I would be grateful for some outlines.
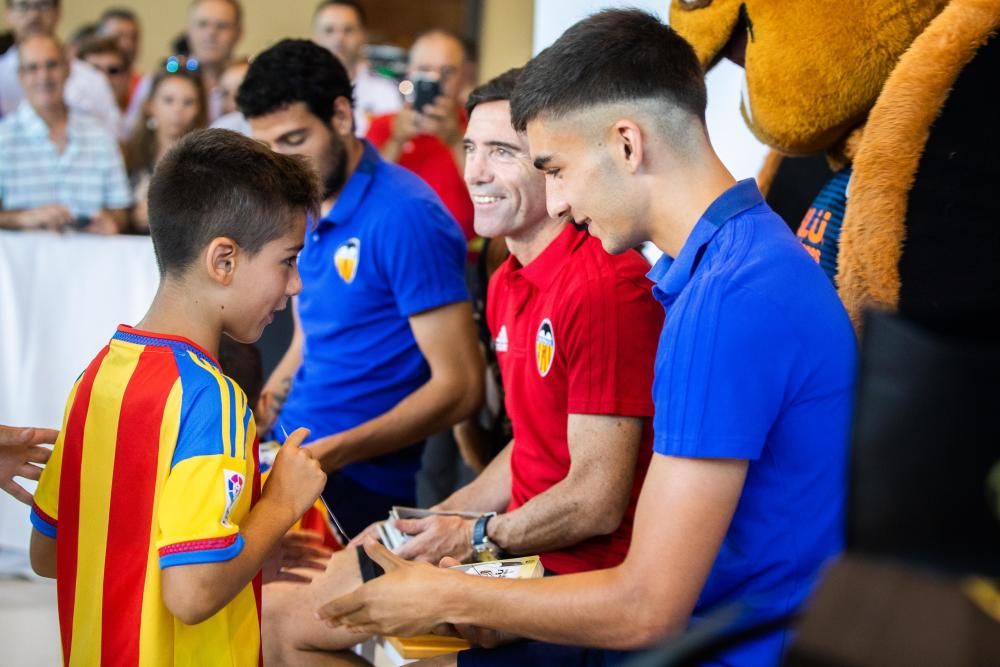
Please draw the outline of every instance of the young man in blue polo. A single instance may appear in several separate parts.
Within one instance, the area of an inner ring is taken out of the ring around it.
[[[254,58],[236,99],[255,136],[277,152],[305,155],[316,168],[325,189],[320,219],[309,228],[298,264],[304,287],[295,305],[296,329],[291,346],[264,388],[257,420],[276,437],[306,424],[316,439],[309,444],[329,475],[324,496],[351,537],[373,522],[385,518],[393,504],[413,505],[423,439],[460,421],[478,406],[482,390],[482,362],[463,276],[465,244],[460,231],[435,194],[416,175],[384,161],[370,144],[354,137],[351,82],[342,64],[324,48],[304,40],[285,40]]]
[[[459,654],[460,665],[600,665],[617,663],[623,650],[639,649],[680,633],[733,602],[745,604],[743,623],[752,625],[783,617],[804,603],[824,564],[842,549],[847,441],[857,345],[848,318],[831,284],[763,198],[752,180],[736,182],[711,148],[704,125],[706,94],[701,72],[691,47],[653,16],[636,10],[607,10],[579,22],[526,66],[510,103],[515,128],[526,129],[535,166],[546,174],[548,211],[586,224],[608,252],[620,253],[649,239],[666,253],[649,274],[666,315],[654,366],[654,453],[638,503],[631,546],[624,563],[614,568],[531,581],[490,581],[399,559],[375,543],[365,547],[387,574],[322,607],[319,613],[333,624],[387,634],[424,632],[443,623],[478,626],[543,641]],[[717,664],[753,667],[778,663],[790,635],[778,629],[715,657]]]

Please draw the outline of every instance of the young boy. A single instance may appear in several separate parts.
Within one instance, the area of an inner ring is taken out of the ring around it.
[[[160,161],[149,190],[150,227],[162,281],[146,317],[134,328],[122,325],[77,381],[70,394],[61,431],[50,462],[40,481],[32,512],[31,561],[37,574],[56,578],[64,664],[179,665],[199,664],[258,665],[260,653],[260,571],[267,555],[322,491],[326,478],[308,449],[298,448],[308,432],[301,428],[286,439],[264,491],[260,490],[256,427],[244,392],[220,370],[216,357],[223,334],[242,342],[254,342],[269,321],[301,288],[295,260],[303,244],[307,213],[316,210],[319,185],[303,160],[275,154],[259,143],[225,130],[207,130],[188,135]]]

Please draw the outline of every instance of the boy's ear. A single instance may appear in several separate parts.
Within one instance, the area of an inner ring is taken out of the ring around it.
[[[205,266],[211,279],[223,286],[228,286],[232,281],[240,251],[238,244],[233,239],[226,237],[217,237],[210,242],[205,257]]]
[[[634,174],[638,172],[642,163],[644,155],[644,135],[639,125],[632,121],[623,119],[614,123],[612,130],[612,145],[616,162],[622,165],[628,173]]]

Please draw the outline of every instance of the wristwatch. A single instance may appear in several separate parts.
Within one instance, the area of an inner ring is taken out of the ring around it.
[[[487,534],[487,525],[490,519],[498,514],[495,512],[489,512],[478,517],[475,521],[472,532],[471,545],[476,559],[480,562],[496,560],[500,558],[500,548],[490,540]]]

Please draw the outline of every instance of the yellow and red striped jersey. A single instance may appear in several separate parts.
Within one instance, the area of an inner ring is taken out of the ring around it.
[[[244,548],[239,526],[259,497],[260,487],[256,427],[244,392],[224,374],[211,356],[188,340],[121,327],[76,382],[68,399],[62,430],[36,492],[31,518],[35,529],[56,540],[58,609],[64,665],[256,665],[260,663],[260,575],[212,618],[193,626],[184,625],[167,610],[161,595],[161,570],[168,567],[229,560]]]

